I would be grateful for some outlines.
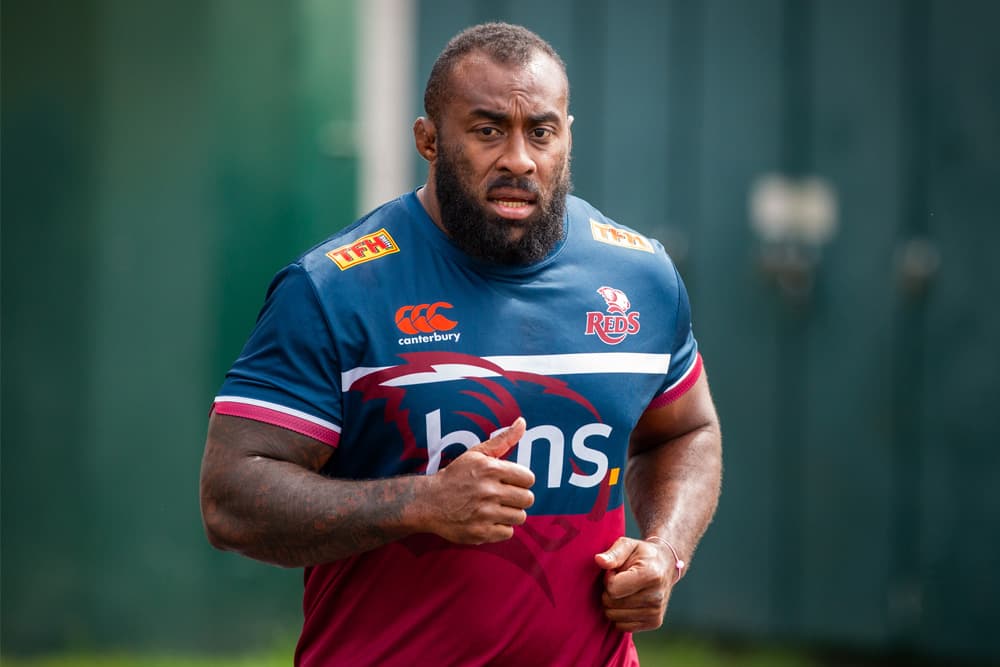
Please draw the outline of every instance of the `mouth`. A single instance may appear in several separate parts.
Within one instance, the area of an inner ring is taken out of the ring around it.
[[[488,192],[487,201],[494,213],[505,219],[516,221],[527,219],[537,208],[537,196],[531,192],[504,188]]]

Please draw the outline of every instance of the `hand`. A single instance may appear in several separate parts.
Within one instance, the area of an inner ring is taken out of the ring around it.
[[[533,504],[534,497],[530,489],[536,479],[528,467],[500,459],[522,438],[526,428],[525,420],[519,417],[512,425],[489,440],[471,448],[442,470],[430,477],[435,490],[429,499],[433,516],[429,530],[452,542],[466,544],[478,544],[507,540],[513,536],[513,527],[525,523],[527,516],[525,510]]]
[[[606,551],[595,556],[596,563],[605,570],[605,589],[601,598],[606,617],[622,632],[632,632],[659,628],[662,624],[676,572],[674,557],[666,546],[622,536]]]

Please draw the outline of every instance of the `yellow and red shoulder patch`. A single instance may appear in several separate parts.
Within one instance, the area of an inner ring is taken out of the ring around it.
[[[326,253],[326,256],[336,263],[341,270],[345,270],[354,266],[392,254],[399,252],[399,247],[386,229],[382,228],[378,231],[336,248]]]
[[[653,253],[654,249],[649,240],[640,234],[622,229],[609,224],[603,224],[591,218],[590,223],[593,238],[600,242],[629,249]]]

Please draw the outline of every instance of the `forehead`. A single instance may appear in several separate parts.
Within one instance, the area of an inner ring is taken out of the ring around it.
[[[472,108],[508,109],[516,101],[537,110],[544,109],[565,114],[567,110],[568,94],[568,84],[564,72],[552,58],[541,52],[536,53],[524,64],[508,64],[498,63],[482,52],[472,52],[461,59],[453,68],[449,82],[450,94],[449,106],[462,114]]]

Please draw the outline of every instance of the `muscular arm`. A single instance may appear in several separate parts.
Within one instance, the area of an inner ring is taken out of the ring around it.
[[[318,473],[334,452],[329,446],[294,432],[247,419],[212,414],[201,471],[201,506],[206,532],[212,545],[276,565],[295,567],[318,564],[357,554],[417,532],[432,532],[454,542],[477,543],[505,540],[526,517],[524,510],[534,501],[529,489],[535,479],[528,469],[499,459],[524,433],[524,420],[518,420],[510,429],[472,449],[436,475],[416,475],[377,480],[354,481],[328,478]]]
[[[704,372],[694,386],[676,402],[647,412],[640,420],[631,436],[626,474],[626,492],[644,540],[655,537],[668,541],[676,550],[679,559],[689,562],[716,509],[721,486],[721,431]],[[624,631],[653,629],[661,625],[671,589],[676,578],[675,560],[669,548],[659,543],[621,538],[607,553],[609,558],[598,555],[598,563],[608,570],[604,602],[608,618]]]
[[[690,562],[696,546],[711,520],[717,505],[721,482],[721,431],[704,372],[694,386],[678,401],[644,415],[633,432],[630,443],[628,467],[626,471],[626,487],[631,507],[644,537],[658,536],[671,542],[683,560]]]

